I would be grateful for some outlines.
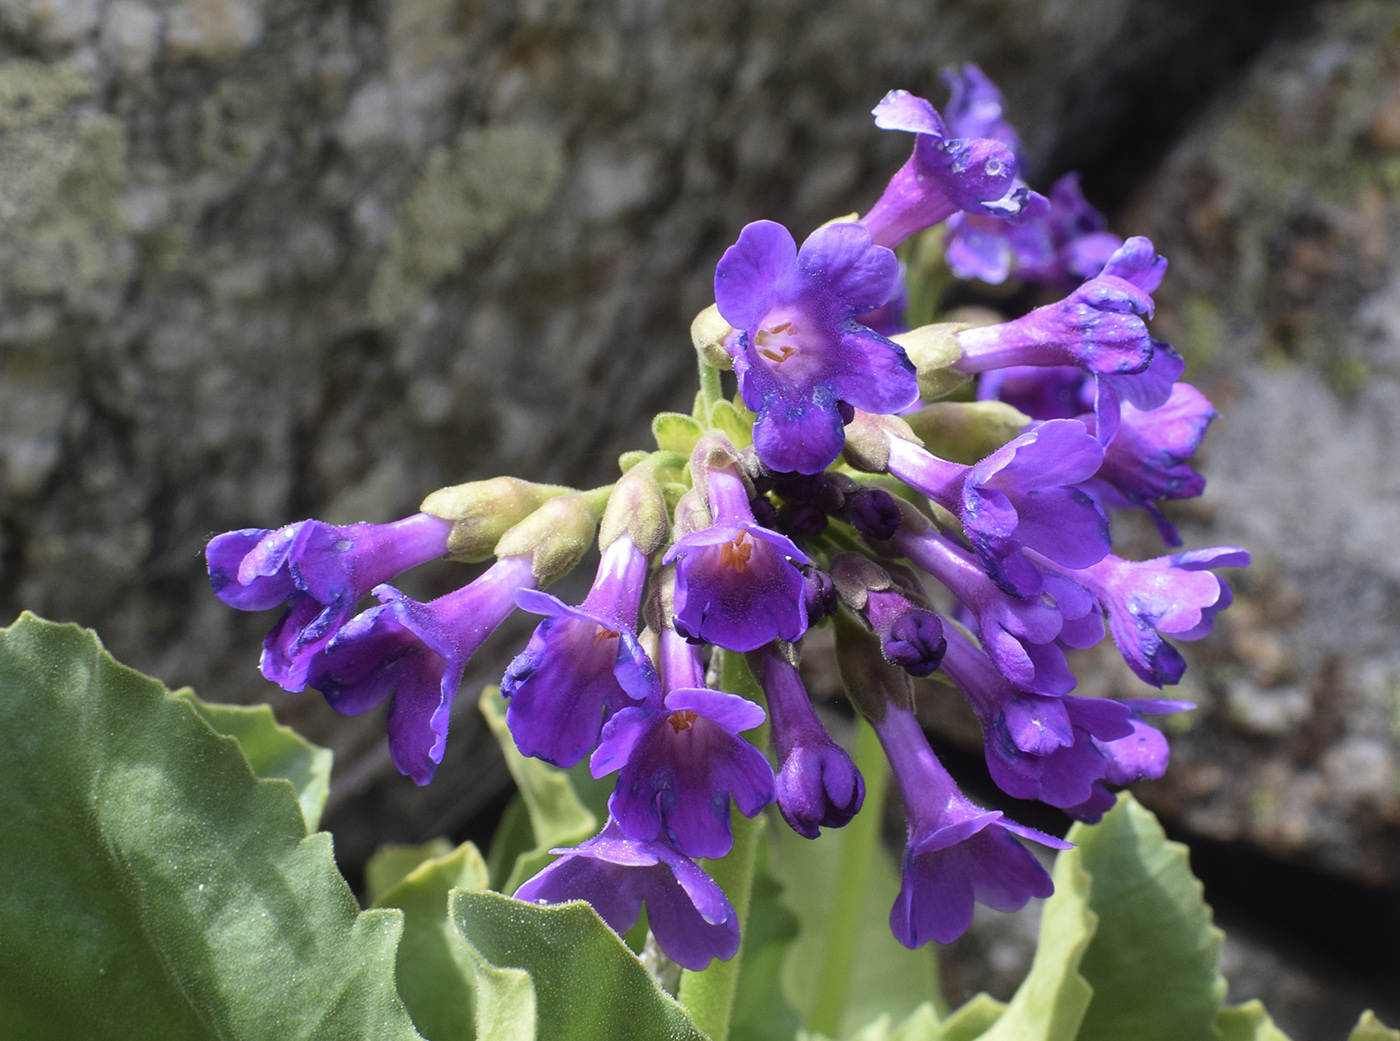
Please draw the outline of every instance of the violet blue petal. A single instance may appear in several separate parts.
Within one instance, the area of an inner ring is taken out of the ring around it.
[[[529,903],[560,903],[578,898],[588,901],[615,932],[624,933],[637,922],[643,903],[647,907],[649,928],[665,955],[685,967],[699,972],[715,958],[727,960],[737,953],[740,940],[736,913],[718,885],[694,863],[663,842],[645,842],[627,838],[611,819],[602,833],[572,849],[552,850],[562,857],[523,884],[514,896]]]
[[[744,330],[757,326],[775,302],[785,299],[795,292],[797,273],[797,244],[785,227],[773,221],[761,220],[745,226],[735,244],[726,251],[717,266],[714,284],[716,303],[722,317],[735,329]]]
[[[589,766],[596,777],[621,767],[617,786],[609,801],[609,810],[628,837],[650,841],[663,834],[683,853],[697,857],[723,857],[732,845],[729,804],[731,799],[740,811],[751,818],[774,798],[774,773],[762,753],[738,735],[739,729],[750,729],[765,717],[761,710],[737,696],[708,690],[682,688],[668,693],[664,708],[641,706],[622,709],[608,722]]]
[[[994,138],[1006,144],[1016,156],[1019,163],[1024,163],[1024,157],[1018,133],[1005,117],[1005,101],[1002,93],[977,65],[969,62],[958,68],[945,69],[939,76],[951,90],[951,96],[945,108],[948,131],[951,136],[966,138]]]
[[[709,642],[734,651],[751,651],[774,639],[797,640],[806,629],[805,582],[796,564],[807,563],[807,558],[788,538],[754,524],[716,525],[684,537],[667,550],[664,562],[677,562],[674,608],[676,629],[689,638]]]
[[[891,90],[872,111],[876,126],[882,129],[901,131],[940,137],[947,135],[947,127],[931,103],[904,90]]]
[[[884,304],[894,292],[899,278],[899,264],[893,250],[873,244],[868,229],[859,223],[839,222],[818,227],[803,243],[797,255],[797,268],[808,285],[841,306],[845,316],[864,314]]]

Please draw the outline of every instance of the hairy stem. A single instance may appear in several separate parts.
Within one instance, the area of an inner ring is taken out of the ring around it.
[[[731,809],[734,844],[730,852],[721,859],[704,861],[702,865],[721,887],[735,909],[741,928],[741,945],[735,956],[727,962],[714,961],[702,971],[684,970],[677,998],[686,1006],[699,1028],[714,1041],[727,1041],[744,948],[750,901],[764,821],[762,815],[749,820]],[[720,688],[763,704],[763,693],[747,668],[743,655],[715,649],[714,653],[722,655]],[[766,723],[749,735],[760,748],[766,746],[769,727]]]

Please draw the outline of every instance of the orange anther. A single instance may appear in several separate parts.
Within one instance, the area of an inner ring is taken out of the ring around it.
[[[780,364],[796,353],[794,348],[787,345],[783,345],[776,351],[770,348],[759,348],[758,353],[776,364]]]
[[[742,574],[746,569],[753,549],[752,543],[747,533],[741,531],[732,541],[724,543],[721,548],[721,565],[731,568]]]
[[[594,645],[596,646],[605,640],[610,639],[618,638],[620,634],[616,631],[605,628],[600,625],[594,639]]]
[[[678,710],[670,714],[667,721],[676,733],[689,729],[695,722],[698,717],[693,710]]]

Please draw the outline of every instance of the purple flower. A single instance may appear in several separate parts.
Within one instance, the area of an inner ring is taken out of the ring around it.
[[[760,459],[773,471],[821,472],[840,454],[851,407],[885,415],[901,411],[919,399],[915,369],[898,345],[857,322],[855,318],[884,304],[894,291],[898,278],[898,264],[892,250],[872,244],[868,230],[857,223],[836,223],[815,230],[798,250],[790,232],[772,221],[760,221],[747,225],[717,266],[714,288],[718,308],[724,319],[740,333],[732,348],[735,372],[744,404],[755,413],[754,443]]]
[[[1124,244],[1121,238],[1107,231],[1104,217],[1087,202],[1080,191],[1078,173],[1067,174],[1056,181],[1049,194],[1049,211],[1042,217],[1018,224],[969,213],[958,213],[949,218],[946,257],[950,269],[960,278],[978,278],[990,284],[999,284],[1013,273],[1024,282],[1070,289],[1101,272],[1112,255]]]
[[[1048,875],[1035,858],[1013,838],[1014,834],[1056,849],[1070,848],[1068,843],[1005,819],[999,811],[986,811],[969,801],[937,760],[912,711],[890,704],[883,719],[873,724],[888,756],[905,804],[908,832],[901,888],[891,912],[890,926],[897,939],[912,950],[931,940],[947,944],[962,934],[971,922],[975,901],[1001,911],[1016,911],[1032,897],[1049,897],[1054,887]]]
[[[387,722],[391,756],[397,768],[420,785],[428,784],[443,756],[453,701],[468,658],[513,610],[516,591],[536,584],[529,554],[502,558],[468,586],[425,604],[413,600],[386,584],[372,590],[382,603],[351,619],[310,663],[307,683],[324,694],[333,708],[345,714],[360,714],[393,696]]]
[[[648,569],[648,560],[625,533],[604,551],[592,589],[580,607],[572,607],[544,592],[525,589],[516,593],[517,606],[544,617],[524,651],[509,666],[500,687],[508,699],[507,724],[520,752],[566,768],[582,760],[596,746],[601,728],[618,708],[647,697],[657,685],[655,670],[633,634]]]
[[[978,400],[999,400],[1011,405],[1034,420],[1076,418],[1093,409],[1093,383],[1083,370],[1070,366],[1009,366],[984,372],[978,380],[977,393]]]
[[[932,612],[911,600],[897,589],[868,592],[863,615],[881,641],[882,652],[889,663],[903,668],[913,676],[926,677],[937,669],[946,647],[941,620]]]
[[[1082,194],[1079,172],[1070,172],[1059,178],[1052,186],[1049,193],[1050,206],[1045,221],[1049,228],[1056,255],[1056,270],[1052,272],[1038,272],[1035,281],[1050,285],[1052,273],[1061,282],[1071,279],[1077,282],[1096,276],[1123,244],[1122,238],[1108,231],[1106,219]]]
[[[663,841],[644,841],[627,837],[615,820],[610,819],[600,834],[571,849],[555,849],[550,852],[563,855],[519,887],[514,897],[530,903],[552,904],[577,899],[586,900],[615,932],[623,934],[637,922],[643,902],[647,906],[648,926],[663,952],[683,967],[699,972],[714,958],[727,961],[737,952],[740,941],[737,914],[719,886],[696,864]]]
[[[958,516],[984,570],[1005,592],[1024,597],[1041,592],[1045,578],[1021,550],[1033,549],[1067,567],[1083,568],[1104,558],[1111,546],[1107,519],[1101,507],[1075,485],[1093,476],[1102,463],[1103,448],[1079,421],[1054,419],[1032,428],[975,465],[966,467],[940,460],[901,438],[890,437],[889,472]]]
[[[902,515],[901,511],[893,495],[883,489],[862,487],[846,496],[838,516],[865,536],[880,541],[889,540],[898,528]]]
[[[989,579],[976,560],[932,529],[918,533],[906,527],[896,534],[894,541],[900,552],[943,584],[974,616],[978,635],[1001,674],[1024,689],[1055,695],[1066,693],[1076,685],[1057,640],[1064,625],[1063,611],[1076,620],[1093,609],[1093,598],[1080,589],[1081,596],[1067,596],[1064,607],[1041,596],[1022,598],[1008,595]],[[1076,588],[1067,584],[1059,589],[1071,595]]]
[[[1121,784],[1151,776],[1161,776],[1167,762],[1167,747],[1159,732],[1136,719],[1141,714],[1173,712],[1191,707],[1188,702],[1142,701],[1126,703],[1104,698],[1054,697],[1022,690],[1006,680],[987,656],[959,633],[951,633],[944,671],[968,699],[983,725],[986,761],[993,779],[1004,792],[1016,798],[1036,799],[1061,808],[1082,819],[1096,819],[1113,800],[1102,782]]]
[[[1069,572],[1067,576],[1092,592],[1100,601],[1110,632],[1129,667],[1139,678],[1158,687],[1179,682],[1186,665],[1179,652],[1162,638],[1164,634],[1183,640],[1199,639],[1210,632],[1215,615],[1230,604],[1233,595],[1227,582],[1206,569],[1213,567],[1243,567],[1249,565],[1249,553],[1237,547],[1213,547],[1133,563],[1111,555],[1085,569]]]
[[[914,153],[890,181],[881,197],[862,220],[877,244],[893,247],[915,233],[938,224],[960,210],[1007,219],[1024,220],[1045,213],[1049,203],[1016,180],[1017,161],[1011,147],[993,138],[955,138],[931,104],[905,91],[891,91],[873,111],[879,128],[915,133]]]
[[[1027,281],[1039,282],[1031,273],[1053,268],[1055,259],[1053,240],[1043,221],[1033,221],[1017,225],[997,218],[959,212],[948,218],[945,258],[949,268],[957,278],[967,280],[975,278],[992,285],[999,285],[1014,273]]]
[[[958,68],[946,68],[939,76],[952,92],[945,108],[948,133],[959,138],[993,138],[1007,145],[1021,166],[1025,163],[1024,151],[1016,130],[1005,117],[1005,100],[1003,94],[976,64],[969,62]]]
[[[807,628],[804,578],[797,566],[809,560],[787,537],[756,524],[742,477],[731,467],[721,466],[708,469],[709,502],[715,518],[713,526],[682,537],[666,553],[662,561],[677,564],[674,610],[676,630],[691,640],[702,640],[733,651],[751,651],[774,639],[797,640]]]
[[[210,578],[217,597],[239,610],[260,611],[287,601],[288,609],[265,640],[261,668],[265,677],[291,691],[304,690],[309,663],[350,617],[358,600],[380,584],[410,568],[444,555],[453,522],[421,513],[387,525],[364,523],[338,527],[310,519],[275,530],[247,529],[224,533],[211,540],[205,551]]]
[[[1036,309],[1010,322],[964,330],[956,336],[964,354],[955,367],[970,374],[1012,366],[1075,366],[1095,377],[1096,436],[1106,444],[1117,430],[1120,400],[1126,399],[1141,409],[1154,409],[1166,401],[1185,364],[1169,346],[1151,338],[1141,315],[1152,316],[1153,304],[1150,294],[1159,285],[1167,264],[1145,237],[1130,238],[1110,257],[1102,273],[1080,286],[1062,301]]]
[[[1121,405],[1119,430],[1106,446],[1103,466],[1085,488],[1107,507],[1145,509],[1151,514],[1166,544],[1176,546],[1182,544],[1176,530],[1155,504],[1157,500],[1195,497],[1204,490],[1205,480],[1189,463],[1217,414],[1210,402],[1190,384],[1176,383],[1166,403],[1148,412],[1128,403]]]
[[[846,751],[834,742],[815,715],[797,668],[771,644],[749,658],[767,696],[772,725],[773,741],[779,764],[776,780],[776,801],[783,818],[800,836],[816,838],[821,827],[843,827],[861,808],[865,792],[863,779]]]
[[[663,677],[667,690],[663,701],[628,707],[616,712],[603,729],[601,740],[589,763],[595,778],[620,770],[617,786],[609,801],[609,809],[629,838],[652,840],[663,834],[685,855],[712,858],[725,855],[731,847],[730,798],[745,816],[752,817],[774,799],[774,775],[763,753],[738,735],[763,723],[764,710],[742,697],[704,688],[697,650],[668,628],[662,632]]]

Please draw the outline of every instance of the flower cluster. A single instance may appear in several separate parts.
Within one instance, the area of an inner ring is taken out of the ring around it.
[[[1144,718],[1190,708],[1184,701],[1077,697],[1068,655],[1111,636],[1132,671],[1157,688],[1180,680],[1185,662],[1166,638],[1199,639],[1232,596],[1215,569],[1249,562],[1237,547],[1202,548],[1134,562],[1113,554],[1109,510],[1146,510],[1170,547],[1181,543],[1161,504],[1202,492],[1191,459],[1215,413],[1201,393],[1181,381],[1182,359],[1146,329],[1166,263],[1146,239],[1111,237],[1070,180],[1039,197],[1018,178],[1019,144],[995,87],[972,65],[952,74],[953,99],[946,122],[928,102],[896,90],[875,108],[877,126],[915,133],[914,153],[866,216],[821,226],[800,245],[782,225],[762,220],[744,228],[715,270],[715,303],[691,328],[703,376],[694,416],[666,416],[661,451],[628,453],[616,484],[586,492],[502,478],[439,490],[405,521],[335,527],[311,520],[280,529],[231,531],[208,544],[209,572],[218,597],[244,611],[286,605],[266,643],[262,672],[287,690],[319,689],[339,712],[360,713],[388,701],[389,747],[398,770],[424,785],[441,762],[454,699],[469,657],[515,608],[542,619],[501,682],[509,731],[522,754],[616,778],[605,827],[520,886],[522,901],[585,899],[620,933],[646,912],[656,943],[678,964],[696,970],[739,949],[736,908],[696,861],[724,857],[733,847],[732,813],[753,817],[770,805],[803,837],[845,825],[863,806],[865,781],[812,705],[799,670],[800,642],[812,626],[832,625],[850,704],[875,728],[904,801],[909,835],[891,928],[904,945],[951,941],[969,926],[975,901],[1008,911],[1051,892],[1050,878],[1020,839],[1059,849],[1066,843],[973,804],[941,765],[916,718],[914,679],[936,674],[963,694],[981,722],[990,775],[1009,796],[1038,799],[1091,822],[1113,802],[1110,787],[1162,774],[1167,742]],[[889,306],[902,290],[894,245],[947,221],[951,267],[993,281],[1010,273],[1064,288],[1064,297],[1001,324],[897,329]],[[457,592],[420,604],[387,583],[403,571],[439,557],[496,562]],[[590,593],[574,606],[542,590],[582,561],[596,534],[600,558]],[[738,395],[724,399],[720,370],[732,371]],[[971,379],[976,393],[937,400]],[[718,680],[747,673],[752,686]]]

